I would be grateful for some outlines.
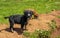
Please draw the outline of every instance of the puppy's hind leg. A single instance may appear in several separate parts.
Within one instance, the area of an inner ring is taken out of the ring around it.
[[[13,28],[14,22],[11,18],[9,19],[10,25],[10,31],[13,32]]]
[[[14,23],[10,23],[10,30],[13,34],[14,30],[13,32],[13,27]]]

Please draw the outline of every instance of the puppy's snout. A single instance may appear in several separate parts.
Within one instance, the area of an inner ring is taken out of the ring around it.
[[[30,14],[27,15],[30,16]]]

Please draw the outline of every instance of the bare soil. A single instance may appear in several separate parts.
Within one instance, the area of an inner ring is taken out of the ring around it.
[[[32,32],[33,32],[37,29],[39,29],[50,30],[51,28],[47,25],[49,24],[46,24],[51,22],[51,20],[55,20],[56,22],[57,27],[55,31],[54,29],[54,32],[52,32],[51,38],[55,38],[56,36],[60,35],[60,18],[59,18],[56,16],[60,16],[60,10],[55,11],[57,10],[53,11],[50,12],[52,13],[47,14],[40,14],[38,18],[39,19],[33,19],[29,20],[27,27],[27,31]],[[9,29],[9,24],[0,24],[0,38],[24,38],[23,33],[22,31],[21,33],[20,25],[19,24],[15,24],[14,27],[14,33],[11,33]]]

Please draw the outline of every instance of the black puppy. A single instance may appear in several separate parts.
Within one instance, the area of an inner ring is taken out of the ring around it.
[[[28,18],[31,18],[32,14],[32,12],[30,11],[24,11],[24,15],[12,15],[8,17],[4,17],[5,19],[9,18],[10,28],[11,32],[13,32],[13,25],[16,24],[21,24],[21,29],[23,29],[24,25],[26,30],[26,26],[28,22]]]

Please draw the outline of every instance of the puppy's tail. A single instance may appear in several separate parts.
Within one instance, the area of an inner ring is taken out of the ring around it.
[[[10,17],[4,17],[6,19]]]

